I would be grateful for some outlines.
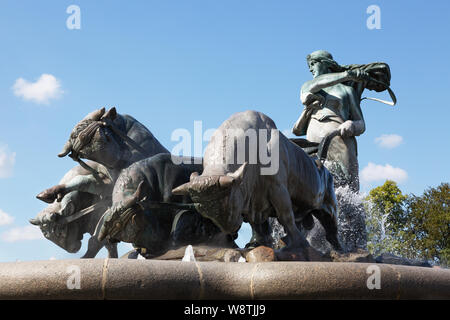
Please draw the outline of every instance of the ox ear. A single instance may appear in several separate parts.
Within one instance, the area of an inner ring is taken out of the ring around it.
[[[61,213],[64,217],[65,216],[71,215],[75,213],[75,203],[74,205],[73,201],[68,201],[65,206],[65,207],[61,209]]]
[[[144,181],[141,181],[138,186],[133,196],[136,202],[140,201],[144,198],[146,194],[145,195],[145,190]]]
[[[92,112],[87,115],[83,120],[92,120],[97,121],[101,119],[101,118],[105,113],[105,109],[103,106],[102,108]]]
[[[115,120],[117,116],[117,112],[115,107],[113,107],[107,111],[101,118],[102,119],[106,119]]]

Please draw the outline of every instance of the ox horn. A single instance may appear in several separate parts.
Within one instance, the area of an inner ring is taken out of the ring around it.
[[[213,186],[217,184],[218,179],[220,180],[219,176],[215,176],[199,177],[195,174],[191,174],[191,181],[180,186],[172,190],[172,194],[177,195],[189,195],[189,192],[193,190],[199,191],[203,190],[207,190],[208,188]]]
[[[58,155],[58,157],[64,157],[71,152],[72,148],[72,144],[70,140],[68,140],[64,146],[62,150]]]
[[[226,188],[232,185],[235,179],[233,177],[229,176],[220,176],[219,180],[219,184],[221,186],[219,187]]]
[[[248,164],[249,163],[245,162],[234,172],[223,176],[220,176],[219,181],[219,183],[220,187],[225,188],[229,187],[235,182],[239,182],[243,180]]]
[[[189,195],[189,191],[192,187],[192,182],[188,182],[188,183],[183,184],[172,190],[172,194],[175,195]]]
[[[144,181],[141,181],[133,195],[124,202],[123,207],[124,209],[128,209],[142,199],[144,195]]]
[[[198,178],[199,174],[198,172],[192,172],[190,176],[190,182],[188,182],[179,186],[178,187],[173,189],[172,192],[173,195],[189,195],[189,191],[193,186],[193,182]]]
[[[227,174],[227,177],[231,178],[233,182],[234,181],[241,182],[246,174],[248,166],[248,162],[244,162],[236,171],[230,174]],[[228,179],[223,181],[227,181],[228,184]]]
[[[32,218],[33,219],[29,219],[29,222],[34,225],[38,226],[40,225],[40,221],[38,219]]]

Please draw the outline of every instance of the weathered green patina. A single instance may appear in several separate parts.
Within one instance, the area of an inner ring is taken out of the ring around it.
[[[394,102],[387,102],[378,99],[368,98],[392,105],[396,102],[395,96],[389,87],[391,76],[389,66],[385,63],[377,62],[364,65],[348,65],[342,66],[337,63],[329,52],[322,50],[318,50],[307,56],[308,66],[314,78],[304,83],[301,89],[301,102],[305,106],[301,115],[294,126],[293,133],[299,136],[306,135],[306,139],[312,142],[321,142],[324,137],[336,130],[340,130],[340,135],[334,138],[329,148],[327,161],[328,167],[334,176],[336,186],[348,185],[355,191],[359,191],[359,185],[357,151],[357,145],[355,137],[361,135],[366,129],[362,111],[360,105],[364,89],[374,90],[378,92],[387,90]]]

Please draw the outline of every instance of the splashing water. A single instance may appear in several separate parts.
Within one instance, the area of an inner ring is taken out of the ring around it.
[[[182,259],[183,262],[194,262],[196,261],[192,245],[188,245],[185,250],[185,253],[183,258]]]
[[[388,218],[391,213],[389,212],[379,211],[371,200],[366,201],[367,208],[367,212],[366,216],[367,220],[367,226],[369,237],[369,243],[370,250],[373,254],[378,255],[384,253],[388,253],[396,255],[401,257],[402,253],[398,248],[398,239],[390,233],[390,223],[388,222]]]
[[[436,261],[426,260],[415,252],[412,252],[407,249],[402,241],[400,234],[393,232],[388,221],[388,218],[391,213],[390,212],[380,211],[371,200],[366,200],[366,222],[368,238],[367,245],[371,254],[376,257],[376,261],[383,263],[429,267],[436,265]]]
[[[241,263],[245,263],[246,261],[246,259],[245,258],[241,256],[240,258],[239,256],[238,262]]]
[[[365,212],[363,204],[364,196],[358,192],[354,192],[349,186],[337,187],[335,191],[338,207],[338,213],[337,217],[338,229],[338,238],[344,251],[347,252],[353,252],[359,249],[367,250],[367,236],[365,218]],[[325,231],[319,221],[314,216],[314,227],[310,230],[300,229],[310,244],[316,249],[324,253],[328,252],[333,249],[325,237]],[[286,234],[283,227],[276,218],[269,218],[269,223],[272,229],[272,235],[274,247],[279,244],[279,240],[283,238]]]
[[[336,188],[335,192],[338,205],[338,238],[345,252],[352,252],[358,249],[367,249],[367,236],[365,218],[365,211],[363,203],[364,196],[359,193],[354,191],[348,186],[343,186]]]
[[[278,219],[273,217],[269,217],[269,224],[271,228],[272,232],[271,231],[272,243],[272,247],[274,248],[278,248],[280,243],[281,239],[286,236],[283,226],[279,223]]]

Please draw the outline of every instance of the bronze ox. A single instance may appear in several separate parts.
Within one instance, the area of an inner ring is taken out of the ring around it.
[[[98,212],[102,206],[98,206],[94,212],[83,218],[68,224],[56,223],[57,218],[70,216],[89,206],[102,203],[107,207],[111,204],[111,192],[120,170],[143,158],[167,151],[145,126],[129,115],[119,115],[114,107],[108,111],[102,108],[90,113],[75,125],[66,144],[58,156],[63,157],[69,154],[73,159],[79,161],[80,165],[68,172],[59,184],[43,191],[37,197],[41,200],[51,204],[34,219],[30,219],[31,223],[39,226],[46,237],[69,252],[78,252],[83,234],[87,232],[93,234],[95,228],[106,208],[100,213]],[[105,243],[96,241],[96,235],[89,240],[88,251],[84,257],[93,257]],[[86,163],[82,162],[80,158],[91,159]],[[110,251],[110,255],[118,256]]]
[[[104,107],[89,114],[74,127],[67,142],[58,156],[63,157],[67,155],[78,162],[91,173],[84,178],[75,180],[70,187],[70,191],[77,190],[97,194],[101,193],[105,182],[113,186],[116,179],[122,169],[141,159],[161,153],[168,152],[145,126],[129,115],[123,115],[117,114],[116,109],[112,108],[106,112]],[[69,189],[56,186],[43,191],[38,198],[51,204],[57,198],[61,199]],[[83,162],[81,158],[87,159],[103,165],[104,170],[100,171]]]
[[[114,107],[106,112],[104,107],[89,114],[75,126],[71,133],[69,138],[60,154],[57,156],[63,157],[69,154],[73,159],[84,158],[97,162],[112,170],[119,170],[127,167],[137,161],[156,154],[168,152],[146,127],[134,118],[128,115],[122,115],[117,113]]]
[[[234,114],[216,130],[205,151],[204,162],[204,170],[202,174],[192,174],[190,181],[174,189],[173,194],[183,195],[189,194],[202,215],[210,219],[226,233],[235,234],[243,222],[249,222],[254,234],[251,245],[272,245],[271,233],[268,217],[276,217],[284,228],[287,235],[285,241],[287,245],[286,250],[297,248],[305,248],[310,246],[299,229],[300,225],[310,230],[314,224],[312,216],[316,217],[326,231],[326,238],[336,250],[341,250],[337,235],[336,212],[336,201],[332,176],[324,166],[320,166],[299,147],[278,131],[273,121],[263,114],[253,110]],[[260,155],[265,152],[268,156],[278,154],[278,170],[273,174],[261,175],[263,166]],[[262,141],[260,136],[256,134],[256,141],[245,144],[251,130],[256,131],[267,130],[267,141]],[[245,145],[244,157],[236,153],[239,145]],[[252,145],[253,153],[257,151],[257,161],[252,161]],[[230,142],[230,131],[238,133]],[[246,161],[238,164],[239,156]]]
[[[132,243],[146,257],[154,257],[163,253],[169,249],[190,244],[194,245],[203,244],[220,247],[234,247],[235,243],[231,237],[224,233],[208,219],[201,216],[195,209],[189,196],[172,196],[172,189],[188,181],[191,173],[195,171],[202,172],[202,164],[176,164],[172,161],[175,156],[168,154],[159,154],[137,162],[122,171],[115,184],[112,194],[112,206],[105,215],[99,234],[99,239],[109,238],[113,241],[120,241]],[[193,157],[185,158],[190,163],[194,162]]]
[[[49,203],[35,218],[29,220],[31,224],[39,226],[43,234],[46,238],[65,250],[70,253],[75,253],[79,251],[81,247],[84,234],[89,233],[91,236],[88,242],[87,252],[81,258],[94,258],[99,251],[105,246],[108,251],[108,256],[112,258],[117,258],[117,244],[111,244],[105,241],[98,241],[97,236],[94,232],[98,222],[110,203],[110,194],[112,187],[105,184],[102,188],[101,193],[97,194],[76,190],[70,190],[70,186],[74,184],[78,180],[88,179],[85,181],[92,184],[96,181],[89,181],[88,175],[91,173],[80,166],[76,166],[66,173],[59,184],[39,194],[37,197],[42,200]],[[61,196],[52,202],[43,196],[50,190],[60,190],[67,189],[63,192],[56,192]],[[88,164],[101,172],[101,165],[91,162]],[[87,214],[79,214],[84,210]]]

